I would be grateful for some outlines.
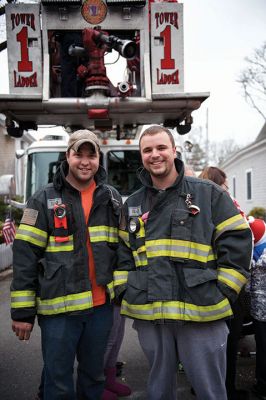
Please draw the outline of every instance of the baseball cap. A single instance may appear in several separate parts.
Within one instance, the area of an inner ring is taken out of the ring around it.
[[[68,150],[72,149],[76,152],[77,152],[80,146],[85,143],[89,143],[92,144],[95,151],[96,153],[100,148],[100,143],[98,137],[92,132],[86,129],[82,129],[84,130],[78,130],[71,134],[69,138],[67,151]]]

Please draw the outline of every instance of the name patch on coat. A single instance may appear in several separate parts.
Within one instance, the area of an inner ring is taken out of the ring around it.
[[[142,214],[141,210],[141,206],[137,206],[135,207],[130,207],[128,208],[129,216],[129,217],[140,216]]]
[[[34,209],[26,208],[24,211],[22,218],[20,223],[23,224],[34,226],[35,226],[36,220],[37,222],[38,211]]]
[[[55,198],[53,199],[47,199],[47,208],[50,209],[54,209],[54,207],[57,203],[58,205],[62,204],[62,199],[60,198]]]

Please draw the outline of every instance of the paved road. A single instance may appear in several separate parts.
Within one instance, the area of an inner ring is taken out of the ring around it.
[[[40,333],[37,324],[35,327],[29,342],[20,342],[11,331],[11,325],[9,313],[9,289],[11,277],[7,276],[2,281],[0,275],[0,400],[34,400],[35,395],[38,387],[42,365],[40,347]],[[122,348],[121,349],[119,359],[126,362],[123,373],[124,377],[133,390],[132,395],[126,399],[130,400],[147,400],[145,390],[148,368],[147,363],[139,346],[135,331],[131,328],[132,322],[127,319],[126,332]],[[249,389],[252,385],[254,381],[254,370],[255,358],[253,356],[247,358],[239,357],[238,364],[238,385],[245,389]],[[179,384],[178,389],[177,398],[183,400],[196,400],[196,398],[190,394],[190,386],[184,373],[179,373],[178,378]],[[248,345],[249,349],[253,350],[254,342],[251,336],[244,342],[240,346]],[[250,396],[250,400],[255,400],[254,396]]]

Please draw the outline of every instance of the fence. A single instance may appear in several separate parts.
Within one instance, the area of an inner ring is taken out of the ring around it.
[[[12,265],[13,256],[12,247],[11,245],[1,244],[0,247],[0,271],[2,271]]]

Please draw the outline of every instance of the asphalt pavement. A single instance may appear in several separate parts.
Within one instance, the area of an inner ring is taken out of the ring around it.
[[[0,273],[0,400],[34,400],[39,383],[42,366],[42,361],[40,347],[40,331],[38,325],[36,324],[29,342],[23,342],[19,341],[11,330],[11,323],[9,309],[9,291],[12,275],[12,270],[10,269]],[[136,333],[132,327],[132,321],[128,319],[126,322],[126,330],[124,339],[119,356],[119,360],[124,362],[122,381],[125,381],[132,389],[132,395],[126,398],[129,400],[147,400],[146,391],[146,385],[148,373],[148,364],[139,345]],[[253,336],[248,336],[239,342],[239,350],[245,357],[239,355],[238,359],[237,376],[237,384],[238,388],[249,390],[254,383],[255,363],[255,345]],[[177,399],[184,400],[196,400],[196,397],[191,394],[190,389],[190,385],[184,372],[179,372],[177,377],[178,383]],[[248,400],[254,400],[256,399],[251,393]]]

